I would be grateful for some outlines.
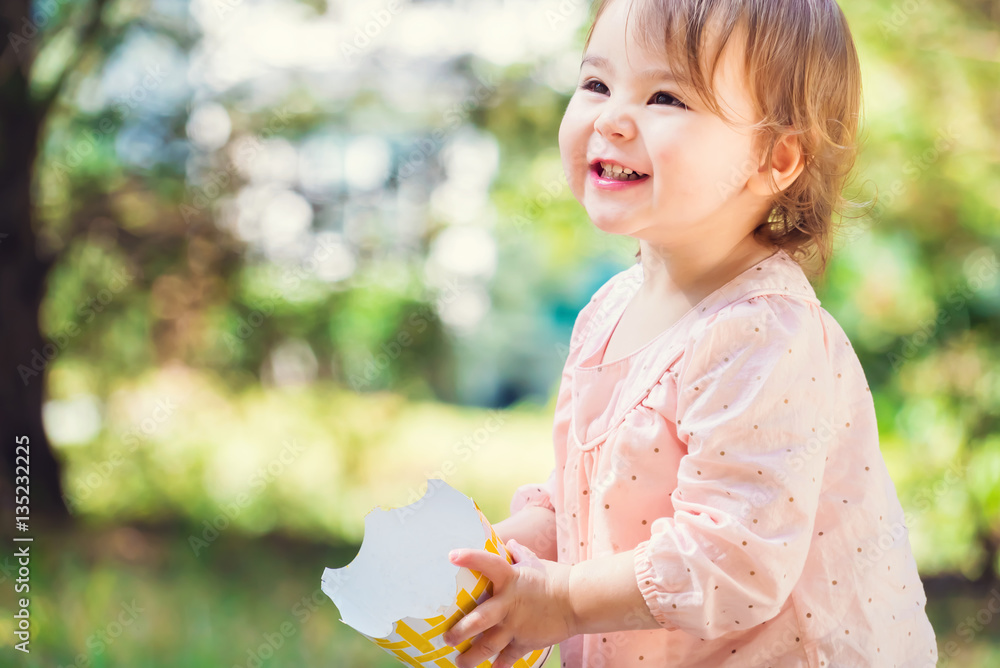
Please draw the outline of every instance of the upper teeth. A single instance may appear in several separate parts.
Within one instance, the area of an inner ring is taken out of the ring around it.
[[[605,162],[601,162],[600,164],[602,168],[616,174],[622,173],[627,174],[639,173],[635,172],[629,168],[626,168],[616,164]]]

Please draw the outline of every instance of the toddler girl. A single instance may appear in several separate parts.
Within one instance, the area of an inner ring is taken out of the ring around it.
[[[511,500],[511,517],[495,525],[516,563],[482,551],[455,551],[452,562],[484,572],[494,582],[494,595],[447,632],[447,643],[475,640],[459,658],[459,668],[474,666],[499,653],[494,668],[508,668],[530,650],[559,643],[563,667],[926,667],[937,665],[936,644],[900,504],[881,455],[872,395],[850,340],[819,301],[799,261],[814,260],[821,276],[829,254],[832,217],[854,159],[860,100],[860,67],[846,20],[834,0],[609,0],[598,2],[576,89],[559,128],[559,144],[569,186],[598,229],[639,239],[639,261],[606,282],[577,316],[559,390],[554,427],[555,468],[545,485],[524,485]]]

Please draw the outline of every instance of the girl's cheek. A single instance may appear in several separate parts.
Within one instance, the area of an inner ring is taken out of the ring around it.
[[[586,166],[587,136],[586,131],[579,121],[567,113],[564,117],[559,128],[558,139],[559,149],[565,168],[576,170]]]
[[[575,98],[571,98],[561,121],[559,131],[559,140],[561,146],[573,140],[575,135],[579,134],[583,124],[581,116],[577,107],[574,102]]]
[[[560,152],[565,161],[569,157],[573,149],[571,143],[571,139],[572,129],[571,131],[572,119],[569,108],[560,123],[558,134],[558,141]]]
[[[667,177],[672,181],[684,178],[690,171],[693,166],[691,162],[692,157],[687,156],[684,148],[679,146],[656,148],[652,155],[652,169],[654,174],[658,173]]]

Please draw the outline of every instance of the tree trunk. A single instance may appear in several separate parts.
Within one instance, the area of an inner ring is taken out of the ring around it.
[[[20,67],[11,67],[9,47],[0,59],[3,69],[0,75],[0,237],[0,408],[0,451],[1,507],[5,531],[13,529],[17,445],[28,439],[30,457],[29,480],[31,529],[37,529],[40,521],[47,524],[62,523],[70,518],[61,490],[59,466],[42,426],[42,406],[47,367],[60,351],[58,345],[43,340],[39,324],[39,312],[53,258],[39,256],[33,226],[32,183],[43,111],[31,99],[25,74]]]

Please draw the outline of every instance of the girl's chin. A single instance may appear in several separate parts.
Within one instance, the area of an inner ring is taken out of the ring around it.
[[[624,211],[619,212],[604,210],[597,211],[593,210],[588,210],[588,216],[594,226],[605,232],[615,234],[626,234],[637,229],[638,218]]]
[[[620,218],[608,218],[599,216],[590,218],[592,223],[597,229],[609,234],[624,235],[628,235],[635,231],[635,226],[631,221]]]

